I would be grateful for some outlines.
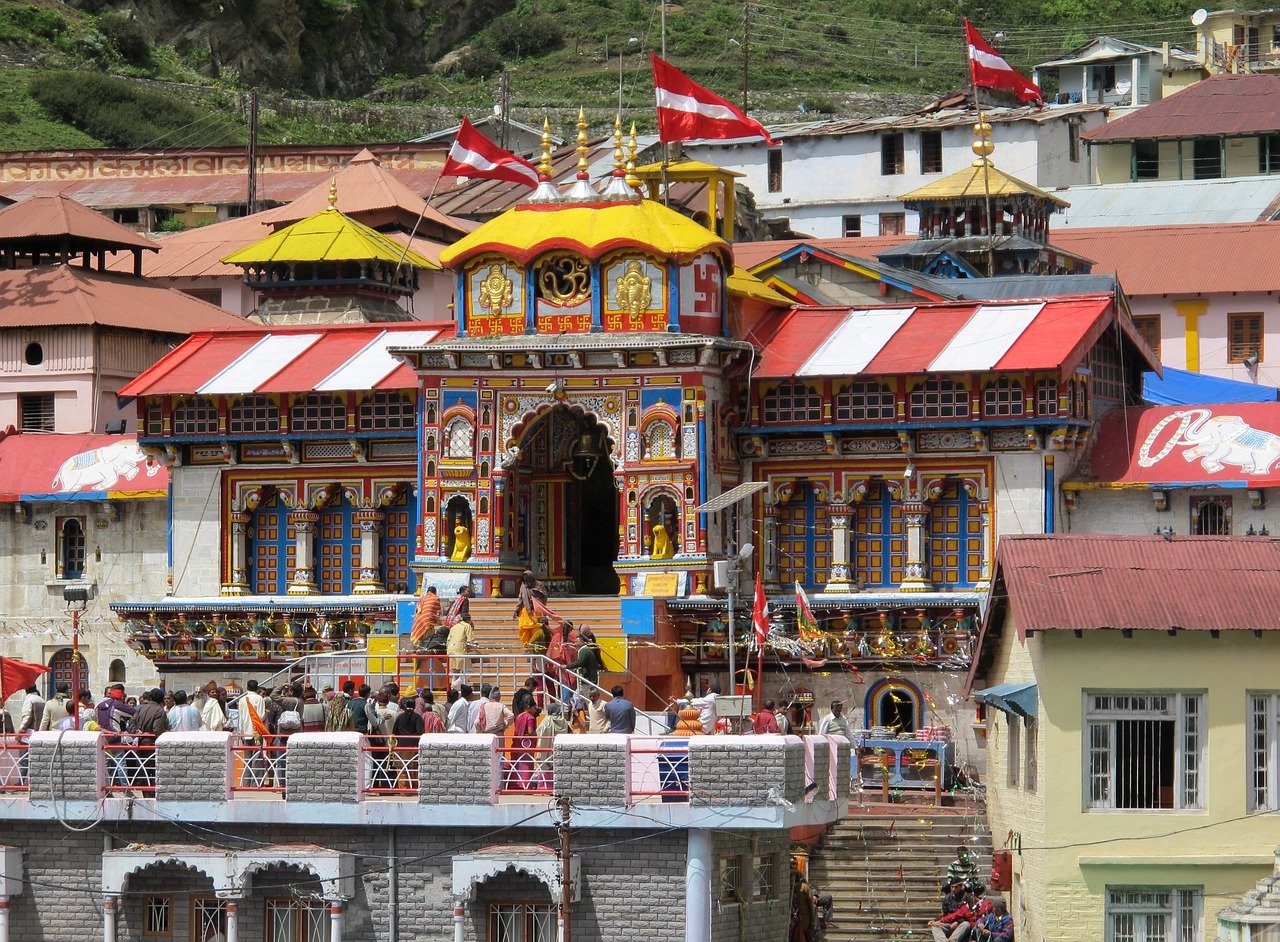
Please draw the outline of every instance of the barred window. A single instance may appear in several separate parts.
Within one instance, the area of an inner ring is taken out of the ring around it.
[[[157,403],[153,403],[146,407],[144,415],[144,434],[148,436],[159,436],[163,434],[163,407]]]
[[[400,391],[386,390],[375,392],[361,402],[359,410],[359,428],[363,431],[389,431],[412,430],[416,428],[416,406],[410,397]]]
[[[445,457],[452,459],[475,459],[475,453],[474,442],[475,438],[473,425],[466,418],[459,416],[449,421],[445,428],[444,436],[445,442]]]
[[[813,422],[820,421],[822,417],[822,396],[813,388],[800,383],[784,383],[764,395],[763,400],[764,421],[769,422]]]
[[[1055,416],[1059,414],[1058,382],[1053,379],[1041,379],[1036,386],[1036,416]]]
[[[838,421],[892,420],[895,416],[896,399],[894,391],[889,385],[873,381],[859,381],[842,387],[836,397],[835,408],[835,416]]]
[[[1210,536],[1231,535],[1232,502],[1230,497],[1210,497],[1193,497],[1190,502],[1191,516],[1191,533],[1195,535],[1206,535]]]
[[[1229,329],[1229,339],[1228,362],[1233,363],[1242,363],[1247,359],[1255,359],[1260,362],[1263,357],[1263,315],[1259,313],[1241,313],[1228,315]]]
[[[291,409],[291,430],[295,432],[322,432],[345,431],[347,412],[346,406],[342,399],[335,395],[323,393],[311,393],[297,400]]]
[[[1202,923],[1203,887],[1147,887],[1107,887],[1106,914],[1106,938],[1115,942],[1202,942],[1204,937]]]
[[[172,938],[173,933],[172,924],[172,898],[167,896],[147,896],[144,901],[144,914],[143,933],[144,937]]]
[[[910,417],[915,418],[967,418],[970,413],[970,394],[965,387],[949,379],[929,379],[913,391],[910,398]]]
[[[1120,352],[1116,345],[1114,335],[1108,334],[1093,347],[1090,357],[1090,365],[1093,376],[1093,394],[1095,398],[1121,403],[1125,401],[1125,384]]]
[[[1002,378],[987,385],[984,391],[983,411],[985,417],[1021,417],[1024,413],[1024,391],[1021,383],[1007,378]]]
[[[203,435],[216,434],[218,430],[218,416],[216,406],[210,401],[200,397],[191,397],[180,402],[173,412],[173,434],[178,435]]]
[[[1201,772],[1204,756],[1203,694],[1134,692],[1110,694],[1090,694],[1086,699],[1084,748],[1086,769],[1085,806],[1091,810],[1190,810],[1202,808]]]
[[[280,416],[278,406],[269,396],[258,394],[243,397],[235,402],[229,410],[228,426],[230,434],[261,433],[278,433],[280,429]]]

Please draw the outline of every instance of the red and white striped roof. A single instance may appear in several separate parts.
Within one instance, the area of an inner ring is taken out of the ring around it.
[[[1078,363],[1116,315],[1111,295],[1095,295],[1006,301],[970,301],[907,306],[853,308],[797,307],[785,317],[765,347],[756,376],[763,378],[882,375],[1066,369]]]
[[[224,395],[414,388],[417,379],[412,369],[388,352],[390,348],[419,346],[455,332],[453,323],[410,322],[389,324],[328,325],[201,332],[193,335],[119,392],[124,397],[191,394]]]

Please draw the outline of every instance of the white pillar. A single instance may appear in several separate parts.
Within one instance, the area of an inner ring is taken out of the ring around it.
[[[686,919],[685,942],[710,942],[711,934],[712,888],[712,844],[709,830],[701,828],[690,828],[688,832],[686,870]]]
[[[463,898],[460,897],[455,899],[455,903],[453,912],[454,942],[463,942],[464,936],[464,928],[465,906]]]
[[[828,517],[832,547],[832,560],[827,584],[822,591],[829,593],[851,593],[857,589],[853,581],[851,561],[851,545],[849,528],[851,517],[850,508],[846,505],[836,505],[829,508]]]
[[[0,942],[9,942],[9,904],[7,896],[0,896]]]
[[[342,942],[344,902],[340,900],[330,900],[330,942]]]
[[[236,900],[225,900],[226,926],[226,942],[238,942],[238,909]]]
[[[382,510],[360,510],[355,513],[354,521],[359,527],[361,536],[359,576],[353,589],[354,594],[377,594],[385,591],[381,579],[381,562],[380,555],[384,516]]]
[[[104,897],[103,906],[103,942],[116,942],[117,932],[117,913],[118,895],[109,894]]]
[[[290,595],[311,594],[317,592],[315,569],[315,535],[320,516],[318,512],[307,510],[295,510],[288,513],[288,524],[295,528],[296,551],[295,556],[295,573],[286,592]]]
[[[249,594],[248,577],[248,558],[247,554],[248,530],[252,522],[251,512],[234,511],[229,514],[231,526],[231,561],[229,579],[221,586],[221,594],[225,596],[236,596]]]

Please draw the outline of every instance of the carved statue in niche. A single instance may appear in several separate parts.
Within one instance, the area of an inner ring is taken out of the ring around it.
[[[585,260],[579,257],[570,255],[560,255],[547,258],[540,263],[537,274],[539,295],[551,304],[561,307],[576,307],[590,297],[591,286],[590,269]]]
[[[513,299],[513,284],[510,278],[504,275],[500,265],[495,264],[490,266],[488,273],[484,279],[480,282],[477,299],[479,306],[489,311],[492,316],[502,315],[511,306]]]
[[[464,524],[459,524],[453,528],[454,538],[452,551],[449,558],[453,562],[459,562],[466,561],[471,556],[471,532]]]
[[[652,536],[651,559],[671,559],[675,554],[674,547],[663,524],[655,524],[652,529]]]
[[[619,308],[633,315],[649,310],[652,305],[652,279],[644,274],[642,263],[636,259],[626,263],[624,274],[617,280],[615,292],[615,302]]]

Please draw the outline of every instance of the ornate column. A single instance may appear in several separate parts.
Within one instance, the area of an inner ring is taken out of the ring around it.
[[[249,594],[247,557],[248,553],[247,540],[248,529],[252,521],[251,513],[240,511],[231,511],[228,516],[231,530],[229,578],[221,587],[220,594],[224,596],[239,596]]]
[[[929,578],[928,542],[929,504],[921,499],[918,492],[909,495],[904,487],[903,514],[905,530],[906,557],[904,567],[904,579],[898,590],[904,592],[919,592],[932,590],[933,586]]]
[[[119,894],[105,894],[102,908],[103,918],[103,942],[116,942],[117,936],[117,911],[119,898]]]
[[[492,473],[493,498],[492,511],[493,528],[492,551],[493,556],[501,561],[507,548],[506,536],[507,532],[506,519],[506,491],[507,477],[505,472],[495,469]]]
[[[343,928],[344,901],[339,899],[329,900],[330,906],[330,929],[329,936],[330,942],[342,942]]]
[[[981,538],[982,560],[979,579],[975,586],[975,591],[986,591],[990,588],[992,555],[992,539],[990,513],[991,506],[989,489],[984,487],[980,492],[979,499],[971,505],[971,509],[979,514],[981,525]]]
[[[850,593],[858,590],[853,578],[850,553],[851,549],[850,531],[851,509],[847,504],[839,504],[828,507],[828,519],[831,531],[832,547],[832,561],[827,584],[823,589],[823,593]]]
[[[321,515],[314,510],[293,510],[288,513],[288,524],[295,529],[295,572],[287,590],[287,595],[299,595],[312,594],[317,591],[315,572],[315,531]]]
[[[226,928],[226,942],[238,942],[238,908],[237,901],[233,899],[225,899]]]
[[[381,578],[381,538],[383,531],[384,513],[380,510],[363,509],[355,512],[352,517],[361,532],[359,577],[353,588],[353,593],[359,595],[385,593]]]

